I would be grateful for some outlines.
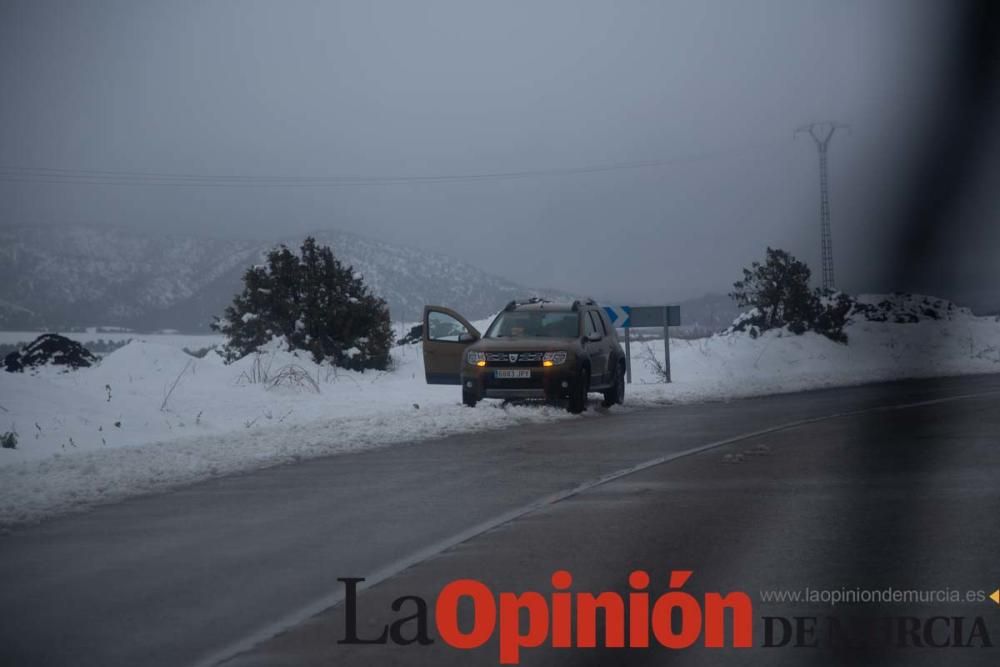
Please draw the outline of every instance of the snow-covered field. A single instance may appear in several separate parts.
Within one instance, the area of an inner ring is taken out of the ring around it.
[[[64,373],[50,366],[33,373],[0,373],[0,433],[13,430],[18,436],[17,449],[0,449],[0,525],[9,525],[224,474],[320,456],[425,439],[463,432],[553,420],[603,418],[595,398],[586,414],[574,417],[553,406],[484,401],[475,410],[462,407],[458,387],[425,385],[419,344],[395,348],[393,371],[358,373],[316,366],[311,360],[276,350],[226,366],[215,354],[198,360],[182,351],[181,346],[139,335],[139,339],[106,356],[97,367]],[[628,389],[628,408],[712,399],[724,399],[907,377],[1000,372],[1000,322],[958,310],[949,318],[905,324],[859,321],[846,329],[851,340],[846,347],[811,333],[799,336],[773,330],[754,340],[744,332],[670,344],[674,383],[662,384],[653,372],[651,358],[662,360],[662,341],[632,346],[634,382]],[[294,365],[310,377],[274,387],[253,379],[264,371],[272,378]]]

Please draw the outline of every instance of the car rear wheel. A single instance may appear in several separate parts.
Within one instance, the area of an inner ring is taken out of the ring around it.
[[[625,369],[620,364],[615,376],[615,381],[613,385],[603,392],[604,397],[603,404],[606,408],[616,404],[623,404],[625,396]]]
[[[577,414],[582,413],[585,409],[590,377],[588,368],[582,368],[578,376],[577,380],[571,388],[567,408],[570,413]]]

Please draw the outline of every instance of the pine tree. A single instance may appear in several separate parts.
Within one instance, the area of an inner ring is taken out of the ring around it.
[[[783,250],[767,247],[765,263],[753,262],[750,268],[743,268],[743,280],[734,283],[734,291],[729,294],[739,306],[754,309],[740,318],[734,326],[735,330],[748,330],[753,337],[766,330],[787,327],[792,333],[801,334],[809,330],[817,332],[837,342],[847,343],[847,336],[843,330],[855,304],[853,299],[845,294],[824,292],[819,289],[811,291],[809,287],[811,272],[807,265]]]
[[[752,307],[757,309],[760,329],[769,329],[790,325],[795,330],[811,320],[814,296],[811,292],[808,284],[811,272],[807,265],[783,250],[767,247],[765,264],[753,262],[750,268],[743,268],[743,280],[734,283],[734,291],[730,295],[740,307]]]
[[[283,245],[268,252],[264,264],[250,267],[244,275],[244,289],[225,310],[225,314],[213,324],[213,328],[227,336],[226,355],[229,360],[243,357],[275,338],[283,339],[289,348],[309,351],[317,363],[327,360],[338,366],[357,370],[387,368],[393,337],[388,309],[384,300],[369,293],[361,276],[355,274],[352,267],[342,265],[329,247],[318,245],[313,237],[307,237],[296,255]]]

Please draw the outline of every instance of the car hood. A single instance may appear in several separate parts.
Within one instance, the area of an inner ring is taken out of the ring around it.
[[[502,352],[545,351],[568,350],[573,349],[579,345],[579,339],[575,338],[527,337],[518,337],[504,338],[495,338],[481,339],[470,346],[471,350],[479,351]]]

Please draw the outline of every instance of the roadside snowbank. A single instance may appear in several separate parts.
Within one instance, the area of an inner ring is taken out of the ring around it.
[[[211,354],[198,360],[172,345],[135,341],[106,356],[98,366],[65,373],[56,368],[43,368],[34,373],[0,373],[0,431],[17,431],[18,449],[0,449],[0,525],[10,525],[212,477],[314,457],[517,424],[574,418],[556,406],[508,405],[486,400],[474,410],[461,407],[458,387],[425,385],[420,344],[395,348],[393,371],[359,373],[316,366],[310,359],[274,349],[227,366]],[[841,345],[815,334],[796,335],[772,330],[755,339],[741,332],[704,339],[671,341],[673,384],[661,384],[653,368],[663,354],[662,341],[633,345],[633,376],[627,400],[631,407],[740,397],[909,377],[1000,372],[1000,322],[951,308],[946,316],[907,323],[860,320],[848,326],[849,345]],[[592,409],[581,418],[601,418],[603,412]],[[292,365],[298,372],[281,374]],[[286,382],[271,386],[280,375]]]
[[[821,335],[809,332],[798,336],[782,330],[767,331],[755,339],[744,333],[718,335],[704,339],[671,341],[671,357],[674,383],[634,387],[631,404],[656,404],[664,402],[743,397],[899,379],[1000,372],[1000,322],[991,317],[977,317],[964,310],[947,319],[929,319],[907,324],[861,320],[850,324],[845,329],[850,341],[846,345],[835,343]],[[637,382],[651,382],[650,355],[662,363],[663,350],[661,342],[633,347],[633,370],[641,363],[644,369],[635,377]]]

